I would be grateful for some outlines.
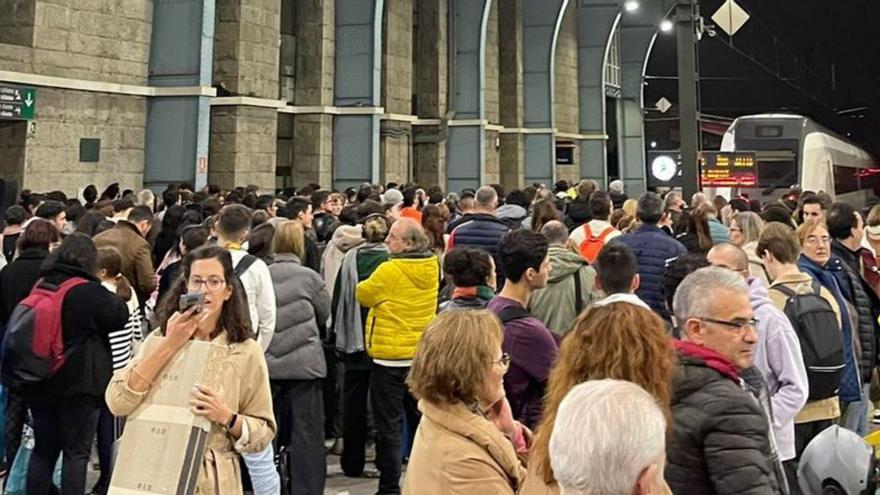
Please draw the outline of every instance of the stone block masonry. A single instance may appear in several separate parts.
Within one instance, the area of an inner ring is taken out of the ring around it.
[[[23,187],[38,191],[62,190],[69,195],[88,184],[95,184],[99,190],[116,181],[124,188],[139,189],[143,182],[144,142],[146,119],[146,99],[142,97],[57,89],[39,88],[38,93],[38,105],[32,131],[27,138]],[[100,160],[95,163],[83,163],[79,161],[80,142],[83,138],[100,139]]]
[[[238,106],[221,106],[212,108],[208,182],[224,188],[230,188],[241,185],[255,184],[264,190],[273,190],[275,186],[276,142],[278,116],[275,108],[269,108]]]
[[[217,0],[214,48],[214,78],[215,82],[234,94],[272,99],[279,98],[279,72],[280,2],[276,0]]]

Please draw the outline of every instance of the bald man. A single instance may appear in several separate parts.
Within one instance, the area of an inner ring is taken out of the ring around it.
[[[798,338],[786,315],[772,304],[763,282],[750,276],[747,254],[740,248],[728,243],[722,243],[715,246],[709,251],[707,257],[711,265],[731,270],[741,275],[748,282],[750,302],[758,322],[757,327],[758,341],[754,349],[754,365],[762,374],[768,385],[773,415],[773,429],[780,455],[788,477],[796,481],[794,419],[806,402],[809,394],[809,387]]]

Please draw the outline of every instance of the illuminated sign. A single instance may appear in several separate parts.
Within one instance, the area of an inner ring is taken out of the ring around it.
[[[756,187],[758,182],[755,153],[751,152],[700,152],[698,158],[701,174],[701,186],[706,187]]]

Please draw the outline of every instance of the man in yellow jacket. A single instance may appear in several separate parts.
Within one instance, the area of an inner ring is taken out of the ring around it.
[[[418,421],[416,402],[408,392],[405,382],[417,344],[425,329],[436,313],[440,274],[438,258],[431,253],[428,235],[417,221],[404,217],[392,224],[385,242],[391,255],[390,259],[378,267],[369,278],[358,284],[355,296],[361,305],[370,309],[367,317],[365,343],[366,349],[374,364],[370,380],[370,394],[376,428],[376,465],[380,472],[379,494],[399,494],[401,432],[401,414],[405,411],[409,428],[414,429]]]

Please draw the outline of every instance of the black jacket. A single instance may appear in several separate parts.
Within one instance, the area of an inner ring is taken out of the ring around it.
[[[873,369],[878,362],[878,340],[877,317],[880,310],[880,302],[871,288],[860,275],[860,254],[849,249],[838,241],[834,240],[831,245],[832,257],[827,266],[834,276],[842,290],[844,298],[856,309],[858,321],[858,334],[861,352],[860,367],[862,383],[870,382]],[[840,260],[840,264],[833,263],[835,257]]]
[[[42,263],[48,255],[48,251],[37,248],[29,248],[21,252],[20,256],[0,271],[0,323],[5,324],[17,304],[28,295],[38,279]]]
[[[329,213],[319,212],[314,215],[313,222],[313,229],[315,232],[319,245],[325,246],[331,239],[335,230],[340,224],[338,220]]]
[[[672,419],[672,436],[667,446],[667,462],[665,477],[673,493],[700,495],[725,494],[776,494],[780,492],[770,435],[769,422],[759,402],[739,375],[735,366],[719,355],[686,342],[677,342],[680,367],[675,380],[671,407]]]
[[[592,220],[592,212],[590,208],[588,199],[577,198],[568,204],[564,221],[569,231],[571,231],[580,226]]]
[[[65,298],[62,308],[62,331],[65,351],[73,350],[61,368],[49,381],[22,389],[22,393],[29,401],[54,400],[60,397],[89,396],[99,400],[103,398],[105,390],[112,375],[112,361],[108,333],[124,328],[129,316],[127,305],[122,299],[108,291],[90,274],[76,267],[59,263],[54,265],[44,272],[43,277],[47,282],[59,284],[72,277],[80,277],[89,281],[70,290]]]
[[[468,219],[456,227],[450,235],[449,248],[465,246],[481,249],[487,252],[494,258],[499,287],[503,286],[503,271],[498,256],[498,245],[501,239],[511,228],[503,221],[490,214],[478,213],[466,215],[462,218]]]

